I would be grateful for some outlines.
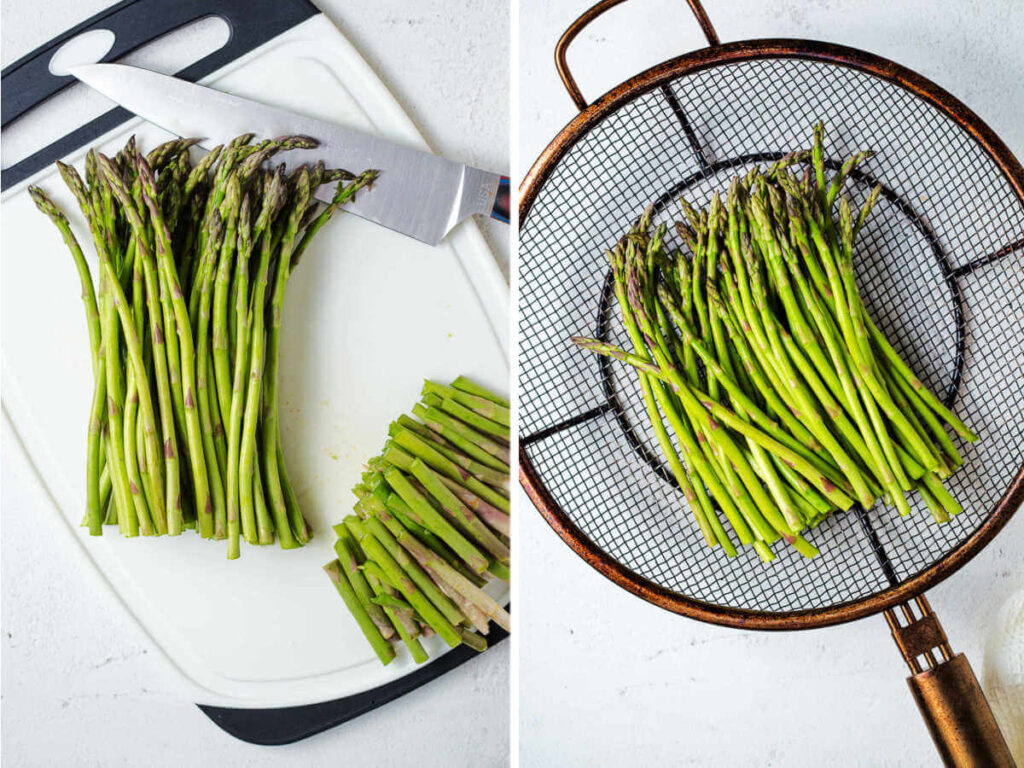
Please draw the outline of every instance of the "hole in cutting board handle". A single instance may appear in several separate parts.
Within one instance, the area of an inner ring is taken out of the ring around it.
[[[80,82],[59,92],[20,117],[3,130],[2,168],[9,167],[106,112],[116,105]],[[225,19],[216,15],[209,15],[166,33],[120,58],[116,62],[140,67],[164,74],[174,74],[225,46],[231,37],[231,27]],[[67,41],[50,58],[49,71],[56,76],[66,76],[68,67],[101,60],[115,43],[114,34],[107,30],[91,30]]]
[[[70,68],[79,65],[99,62],[111,49],[115,41],[115,34],[109,29],[95,29],[83,33],[66,42],[54,52],[47,67],[52,75],[59,77],[70,75]]]

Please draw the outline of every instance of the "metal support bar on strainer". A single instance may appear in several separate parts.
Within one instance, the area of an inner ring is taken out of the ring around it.
[[[611,414],[619,421],[631,447],[663,478],[659,461],[644,448],[609,385],[608,370],[604,370],[606,401],[523,438],[520,451],[522,481],[534,502],[562,538],[597,569],[637,595],[676,612],[725,625],[758,629],[801,629],[847,621],[884,610],[894,638],[912,673],[908,684],[946,765],[1009,768],[1015,764],[981,689],[964,655],[954,653],[922,591],[956,569],[995,535],[1024,496],[1024,468],[1018,473],[994,512],[966,541],[918,574],[895,568],[866,510],[855,510],[868,548],[873,551],[888,588],[861,599],[798,611],[774,613],[703,601],[665,587],[636,572],[607,553],[563,511],[531,460],[529,450],[555,435]],[[1024,170],[997,136],[969,109],[939,87],[899,65],[864,52],[826,43],[802,40],[756,40],[722,45],[699,0],[686,0],[710,47],[667,61],[618,86],[591,106],[582,95],[566,62],[567,47],[590,22],[625,0],[601,0],[573,22],[559,40],[555,50],[556,67],[567,91],[582,114],[565,127],[539,159],[523,182],[520,206],[520,230],[530,230],[530,209],[561,160],[597,125],[613,118],[617,111],[658,89],[682,128],[681,139],[693,151],[698,167],[694,178],[708,175],[723,165],[742,162],[746,156],[716,160],[706,153],[673,88],[688,76],[764,60],[808,62],[861,72],[911,94],[919,101],[918,108],[936,110],[966,132],[1007,179],[1019,204],[1024,208]],[[989,255],[951,269],[935,235],[906,199],[886,187],[888,200],[914,223],[938,258],[941,276],[952,292],[957,338],[955,371],[946,399],[951,405],[959,387],[964,348],[962,298],[957,279],[1023,248],[1020,238]],[[761,147],[766,153],[786,148]]]

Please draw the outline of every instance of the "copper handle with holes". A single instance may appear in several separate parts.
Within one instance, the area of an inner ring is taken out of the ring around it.
[[[624,0],[600,0],[576,19],[564,32],[555,47],[555,58],[556,68],[566,90],[579,110],[583,111],[588,105],[567,65],[566,54],[569,45],[589,23],[611,8],[626,1]],[[699,0],[685,0],[699,24],[710,46],[717,46],[720,42],[717,34]]]
[[[943,629],[925,597],[921,595],[895,609],[886,610],[885,615],[897,645],[913,674],[908,679],[908,684],[945,765],[958,768],[1015,768],[1015,763],[977,679],[964,655],[953,653]]]

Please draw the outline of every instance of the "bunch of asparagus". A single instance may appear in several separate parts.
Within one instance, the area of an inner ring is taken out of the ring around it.
[[[978,437],[923,385],[868,315],[854,279],[854,244],[881,191],[875,187],[857,214],[842,189],[851,172],[873,153],[855,153],[831,177],[825,169],[822,124],[817,124],[812,150],[793,153],[766,169],[757,168],[732,182],[724,203],[716,192],[705,211],[681,201],[688,221],[675,226],[690,253],[670,253],[664,245],[665,225],[651,229],[651,210],[608,255],[614,275],[615,292],[632,351],[593,338],[574,337],[579,346],[635,367],[653,431],[707,544],[735,556],[736,547],[716,511],[720,510],[741,545],[751,545],[765,562],[774,558],[771,545],[781,538],[809,558],[818,552],[801,534],[831,513],[859,503],[867,510],[881,497],[905,516],[911,512],[905,494],[916,489],[939,524],[962,509],[941,482],[963,462],[944,424],[970,442]],[[791,168],[807,162],[806,173],[798,179]]]
[[[436,633],[450,647],[463,643],[480,652],[485,649],[490,620],[509,631],[510,615],[482,589],[490,576],[509,581],[509,402],[462,376],[448,386],[425,381],[422,401],[412,409],[418,420],[404,414],[391,424],[382,455],[369,460],[361,482],[352,490],[357,498],[355,512],[334,528],[338,537],[335,548],[338,558],[323,567],[382,663],[388,664],[396,655],[392,642],[403,641],[417,664],[429,658],[418,638]]]
[[[372,170],[357,176],[322,166],[264,167],[280,151],[317,146],[309,137],[290,136],[253,143],[251,133],[213,150],[193,166],[189,149],[196,141],[178,138],[142,155],[132,138],[113,159],[91,150],[85,162],[85,181],[72,165],[57,164],[90,229],[98,263],[95,278],[66,217],[39,187],[29,190],[38,208],[55,223],[71,253],[79,274],[91,345],[94,390],[88,432],[86,521],[91,535],[102,535],[102,524],[116,524],[124,536],[176,534],[195,527],[203,538],[228,539],[228,558],[238,558],[240,537],[250,544],[271,544],[276,536],[283,548],[299,547],[311,538],[286,471],[280,437],[277,382],[280,354],[282,305],[287,280],[315,234],[339,208],[376,177]],[[324,207],[311,197],[321,184],[338,182],[333,203]]]

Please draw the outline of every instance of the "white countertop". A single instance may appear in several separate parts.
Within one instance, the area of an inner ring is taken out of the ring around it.
[[[829,629],[778,634],[733,630],[678,617],[635,598],[599,575],[566,547],[520,493],[520,579],[518,592],[520,653],[520,755],[522,768],[635,765],[874,767],[936,766],[940,763],[904,681],[907,671],[881,616]],[[847,0],[703,0],[722,41],[761,37],[810,37],[854,46],[894,59],[942,85],[973,108],[1020,157],[1024,157],[1021,74],[1024,70],[1024,10],[1016,0],[986,2]],[[614,9],[578,37],[568,57],[584,96],[591,99],[651,65],[706,44],[681,0],[636,0]],[[1024,584],[1024,515],[1018,515],[995,541],[953,578],[928,593],[955,649],[966,653],[981,678],[987,630],[1001,605]],[[519,179],[550,140],[576,113],[555,72],[552,55],[557,38],[589,1],[521,0]]]
[[[268,748],[241,743],[218,729],[177,689],[175,674],[91,566],[78,544],[70,538],[4,415],[2,427],[2,547],[3,761],[12,766],[191,766],[278,766],[379,765],[385,755],[392,765],[445,766],[498,766],[508,762],[508,641],[415,692],[326,733],[289,746]],[[486,169],[503,170],[508,168],[508,18],[485,0],[464,0],[428,6],[401,0],[356,4],[332,0],[317,2],[338,25],[400,100],[436,151]],[[7,65],[45,41],[111,4],[100,0],[3,0],[3,64]],[[507,226],[488,221],[482,227],[504,266],[508,264]]]

